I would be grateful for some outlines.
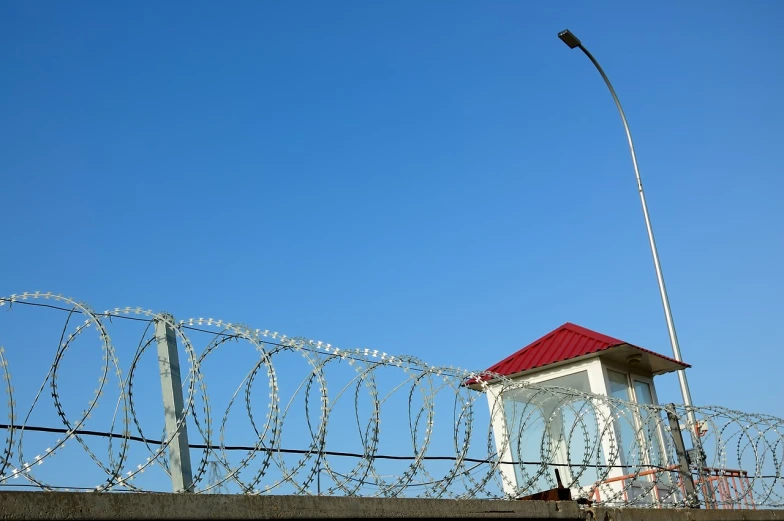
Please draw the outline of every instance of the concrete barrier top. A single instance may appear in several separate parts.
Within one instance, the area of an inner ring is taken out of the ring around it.
[[[373,498],[315,496],[184,494],[69,492],[10,492],[0,492],[0,519],[94,519],[109,520],[132,519],[286,519],[319,518],[512,518],[523,520],[560,519],[595,521],[640,521],[644,520],[725,521],[743,520],[754,521],[784,521],[784,510],[712,510],[581,507],[573,502]]]

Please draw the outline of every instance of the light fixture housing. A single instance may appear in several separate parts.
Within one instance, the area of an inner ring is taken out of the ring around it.
[[[642,354],[638,353],[635,353],[630,355],[627,358],[627,362],[631,365],[636,365],[642,362]]]
[[[573,48],[581,46],[581,42],[572,32],[566,29],[558,33],[558,37],[571,48]]]

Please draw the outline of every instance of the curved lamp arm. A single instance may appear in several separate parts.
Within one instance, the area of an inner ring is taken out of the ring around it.
[[[623,108],[609,79],[593,55],[585,48],[577,37],[568,30],[558,32],[558,37],[571,48],[579,48],[592,62],[604,80],[611,94],[619,113],[624,126],[629,146],[648,235],[662,302],[664,309],[670,340],[675,360],[682,362],[681,354],[675,329],[658,254],[638,166],[631,133]],[[692,401],[684,368],[677,371],[684,403],[687,407],[689,420],[692,425],[696,424],[692,408]]]

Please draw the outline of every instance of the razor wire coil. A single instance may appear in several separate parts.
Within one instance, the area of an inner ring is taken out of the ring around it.
[[[5,381],[1,390],[7,397],[7,421],[0,426],[5,437],[0,454],[0,486],[31,486],[48,491],[64,487],[40,469],[76,443],[101,478],[87,487],[97,491],[151,491],[141,474],[149,470],[170,474],[168,449],[181,429],[187,429],[190,451],[197,454],[190,492],[206,493],[227,488],[246,494],[294,493],[356,496],[512,499],[556,486],[554,468],[574,495],[607,505],[685,506],[688,502],[665,407],[630,402],[568,388],[524,383],[486,372],[431,366],[417,358],[373,349],[344,349],[325,343],[211,318],[174,319],[171,315],[135,307],[115,308],[98,314],[86,304],[54,293],[30,292],[0,298],[0,304],[10,311],[17,305],[56,309],[64,314],[59,339],[43,381],[22,409],[16,399],[8,353],[20,353],[24,345],[0,346],[0,370]],[[683,431],[693,448],[690,475],[705,506],[730,508],[783,507],[782,467],[784,459],[784,420],[769,415],[745,413],[715,406],[686,408],[676,405],[676,416],[685,419],[691,411],[699,422]],[[185,356],[183,374],[184,415],[177,421],[177,430],[156,436],[146,422],[150,411],[161,406],[135,397],[148,391],[142,374],[155,338],[153,325],[160,321],[172,329]],[[249,366],[214,414],[214,393],[209,393],[205,370],[233,342],[250,348]],[[97,384],[83,409],[74,413],[64,384],[64,368],[85,344],[100,355]],[[142,328],[129,348],[124,338],[120,348],[110,335],[117,319],[130,319]],[[55,415],[62,427],[38,426],[33,419],[48,389]],[[58,438],[39,451],[31,435],[58,434]],[[244,422],[245,443],[233,442],[237,416]],[[102,429],[88,429],[96,414],[109,423]],[[109,395],[111,413],[103,413],[101,398]],[[352,451],[332,447],[351,439]],[[106,440],[104,456],[98,452],[96,439]],[[292,359],[298,371],[288,369]]]

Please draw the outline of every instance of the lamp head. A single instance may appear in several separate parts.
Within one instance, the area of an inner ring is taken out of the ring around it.
[[[637,365],[641,363],[642,359],[642,354],[640,353],[636,353],[629,355],[627,358],[627,362],[631,365]]]
[[[580,40],[572,33],[567,29],[566,29],[558,33],[558,37],[566,44],[573,49],[573,48],[581,46]]]

